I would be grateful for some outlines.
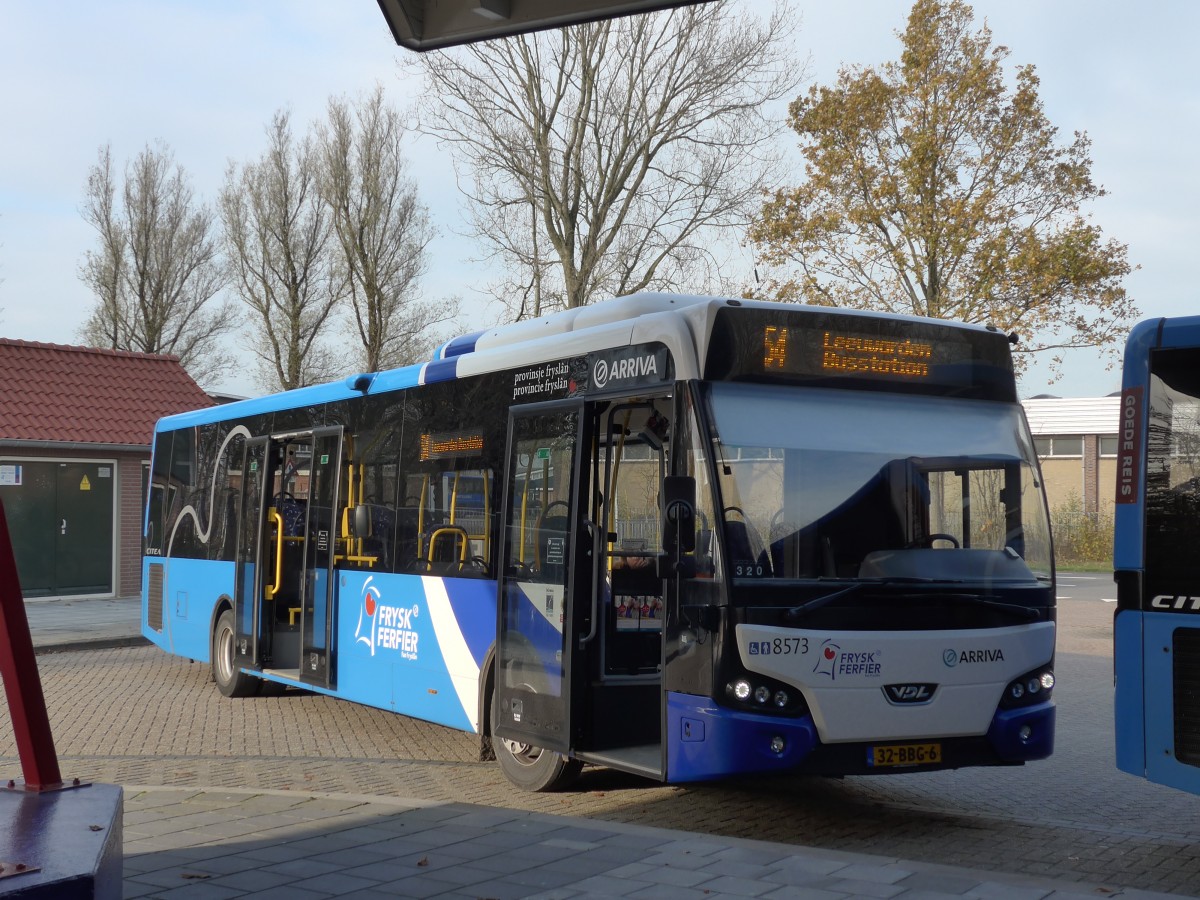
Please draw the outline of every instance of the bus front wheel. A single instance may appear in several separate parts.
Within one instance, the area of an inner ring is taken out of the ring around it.
[[[493,737],[493,744],[496,756],[507,779],[521,789],[536,792],[556,791],[569,786],[578,776],[582,768],[582,763],[568,758],[557,752],[536,747],[523,742]]]
[[[259,679],[241,672],[234,663],[235,633],[233,610],[226,609],[219,617],[212,637],[211,669],[212,677],[222,695],[229,697],[247,697],[257,693]]]
[[[493,749],[502,771],[508,780],[521,789],[534,792],[545,792],[563,789],[575,781],[582,769],[582,762],[568,758],[561,753],[534,746],[525,742],[498,737],[494,733],[495,714],[493,716]]]

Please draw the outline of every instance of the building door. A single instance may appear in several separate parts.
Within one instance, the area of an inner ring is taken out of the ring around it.
[[[23,592],[26,597],[101,595],[113,593],[115,466],[113,462],[0,460],[0,498],[4,503]]]

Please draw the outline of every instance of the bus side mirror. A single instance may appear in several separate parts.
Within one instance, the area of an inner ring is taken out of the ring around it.
[[[666,565],[664,575],[676,574],[688,577],[686,570],[691,560],[685,560],[685,554],[693,553],[696,546],[696,512],[695,507],[696,485],[695,479],[689,476],[666,476],[663,486],[663,548]]]

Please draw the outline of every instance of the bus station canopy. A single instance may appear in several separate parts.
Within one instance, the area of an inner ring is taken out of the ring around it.
[[[377,0],[397,44],[412,50],[426,51],[527,32],[706,2],[708,0]]]

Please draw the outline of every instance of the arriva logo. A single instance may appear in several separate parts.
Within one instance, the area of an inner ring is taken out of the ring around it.
[[[593,369],[593,382],[596,388],[603,388],[610,380],[619,381],[637,378],[649,375],[658,375],[657,359],[652,353],[644,356],[615,360],[610,362],[602,358],[596,362]]]
[[[954,667],[960,664],[974,664],[998,662],[1003,662],[1005,658],[1002,649],[998,648],[959,650],[948,647],[943,653],[943,662],[948,667]]]
[[[404,659],[417,661],[419,636],[415,628],[414,620],[418,617],[419,606],[401,607],[384,603],[378,588],[372,584],[373,576],[364,581],[359,618],[355,633],[356,642],[365,644],[373,657],[377,649],[395,651]]]

